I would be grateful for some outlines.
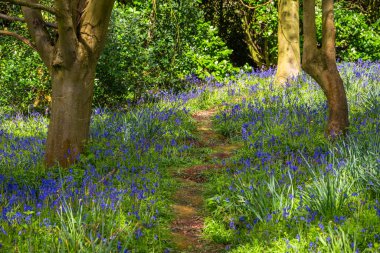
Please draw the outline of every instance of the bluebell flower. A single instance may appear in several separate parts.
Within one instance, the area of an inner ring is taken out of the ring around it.
[[[44,218],[43,221],[44,226],[46,227],[50,227],[51,226],[50,219],[48,218]]]
[[[233,218],[232,218],[229,223],[230,230],[231,229],[236,230],[236,226]]]
[[[137,228],[135,232],[135,238],[138,239],[142,237],[144,235],[141,229],[139,228]]]
[[[4,228],[0,225],[0,232],[5,235],[7,235],[7,233]]]

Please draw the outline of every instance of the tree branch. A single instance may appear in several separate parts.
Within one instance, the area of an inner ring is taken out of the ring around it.
[[[22,18],[17,17],[13,17],[0,13],[0,19],[1,19],[13,22],[17,21],[24,22],[26,21]]]
[[[37,50],[36,46],[30,41],[24,37],[16,33],[5,30],[0,30],[0,35],[9,36],[13,37],[22,42],[30,47],[35,50]]]
[[[303,55],[303,63],[305,63],[313,59],[314,58],[314,54],[317,50],[316,26],[315,19],[315,0],[304,0],[303,7],[304,12],[303,29],[304,36]]]
[[[328,57],[332,59],[329,59],[334,62],[336,61],[335,43],[336,31],[334,21],[334,1],[332,0],[323,0],[322,3],[322,48],[325,53],[327,58]]]
[[[5,2],[10,3],[21,6],[28,7],[34,9],[45,11],[50,13],[56,16],[59,16],[59,14],[55,8],[46,6],[38,3],[30,2],[32,1],[14,0],[0,0],[0,2]]]
[[[22,22],[26,23],[26,20],[23,18],[9,16],[4,14],[0,13],[0,19],[2,19],[13,22]],[[57,25],[53,23],[48,22],[44,22],[44,23],[47,27],[51,27],[52,28],[57,29]]]
[[[61,14],[61,16],[57,18],[58,31],[59,35],[58,42],[59,52],[60,50],[59,58],[54,59],[53,65],[71,66],[74,61],[76,60],[77,54],[78,39],[76,33],[76,26],[73,22],[73,17],[72,10],[70,6],[71,1],[63,0],[54,0],[54,3],[57,9]]]
[[[27,7],[22,7],[22,11],[30,34],[36,46],[38,52],[42,60],[49,69],[50,71],[54,47],[54,43],[45,25],[45,23],[40,10]],[[38,4],[38,0],[29,0],[29,2],[34,4]]]
[[[108,31],[108,26],[112,10],[115,0],[87,0],[87,4],[83,12],[81,19],[80,39],[84,47],[88,50],[92,51],[92,55],[96,60],[100,55],[100,53],[104,47],[106,35]]]

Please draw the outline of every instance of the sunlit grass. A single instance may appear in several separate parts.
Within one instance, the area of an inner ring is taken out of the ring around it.
[[[234,157],[234,165],[226,169],[224,175],[217,175],[210,180],[207,205],[210,215],[205,231],[208,237],[212,238],[220,234],[229,234],[233,231],[233,236],[224,237],[225,243],[234,252],[358,252],[364,250],[371,252],[379,251],[380,233],[380,221],[379,200],[380,142],[379,138],[380,128],[380,82],[378,72],[380,65],[360,62],[356,64],[345,63],[340,66],[349,101],[351,123],[348,137],[331,143],[324,137],[324,129],[327,119],[327,108],[324,95],[315,82],[304,75],[285,89],[273,89],[270,77],[259,82],[244,76],[240,78],[248,88],[241,94],[240,100],[223,104],[213,123],[220,133],[234,140],[243,142],[244,146]]]

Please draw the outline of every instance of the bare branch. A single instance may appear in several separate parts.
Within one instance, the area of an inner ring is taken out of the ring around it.
[[[0,30],[0,35],[9,36],[13,37],[17,39],[30,47],[35,50],[37,50],[36,46],[27,39],[24,37],[16,33],[5,30]]]
[[[24,22],[26,21],[22,18],[9,16],[4,14],[0,13],[0,19],[2,19],[13,22],[17,21]]]
[[[13,22],[26,22],[24,18],[14,17],[10,16],[0,13],[0,19],[2,19]],[[50,27],[56,29],[57,29],[57,25],[53,23],[47,22],[43,23],[48,27]]]
[[[46,6],[38,3],[30,2],[32,1],[14,0],[0,0],[0,2],[5,2],[10,3],[21,6],[28,7],[34,9],[45,11],[50,13],[56,16],[59,16],[59,14],[56,10],[55,8]]]

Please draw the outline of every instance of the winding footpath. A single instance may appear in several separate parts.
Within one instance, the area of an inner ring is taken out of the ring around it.
[[[222,168],[221,164],[222,160],[231,157],[234,151],[238,149],[239,145],[228,144],[225,138],[215,132],[212,128],[212,118],[218,112],[215,108],[194,113],[193,116],[197,123],[197,131],[199,135],[198,147],[203,148],[210,148],[213,152],[203,159],[204,164],[189,167],[180,170],[173,175],[180,183],[177,191],[174,195],[174,203],[172,207],[174,212],[175,218],[171,225],[172,239],[176,247],[174,252],[193,253],[202,253],[204,252],[215,253],[224,251],[225,245],[217,244],[210,241],[202,237],[202,233],[205,213],[204,206],[204,183],[208,180],[204,175],[205,171],[216,170]]]

